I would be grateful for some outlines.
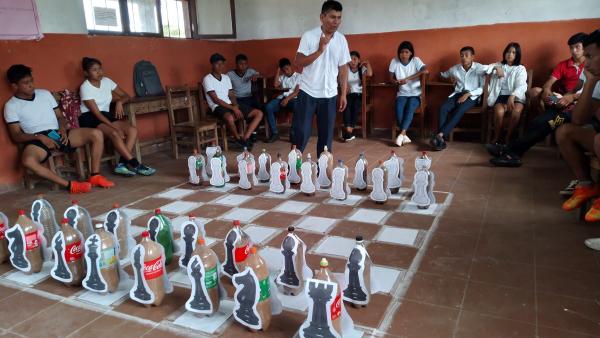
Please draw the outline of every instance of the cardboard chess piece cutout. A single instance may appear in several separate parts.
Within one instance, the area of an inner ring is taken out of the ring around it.
[[[332,183],[330,191],[330,195],[333,199],[342,200],[346,200],[350,195],[351,191],[348,182],[348,167],[344,164],[342,160],[338,160],[338,166],[332,171]]]
[[[312,161],[310,152],[307,156],[307,161],[302,164],[301,167],[302,183],[301,181],[300,189],[304,194],[310,196],[315,194],[316,190],[320,188],[317,178],[318,172],[318,167],[316,163]]]
[[[435,203],[435,197],[433,193],[434,175],[429,170],[431,166],[431,159],[427,157],[426,153],[424,153],[415,160],[415,165],[416,171],[413,182],[413,194],[411,198],[411,201],[416,204],[419,209],[427,209],[430,205]]]
[[[261,155],[259,156],[258,161],[259,166],[258,173],[257,177],[258,175],[259,182],[264,183],[269,182],[270,178],[271,156],[267,153],[265,149],[262,149]]]
[[[8,240],[6,237],[6,232],[10,226],[9,227],[9,222],[8,218],[4,213],[0,212],[0,263],[3,263],[9,259],[10,254],[8,248]]]
[[[147,306],[153,305],[160,306],[166,294],[170,293],[174,290],[168,278],[165,263],[165,256],[163,246],[151,240],[150,235],[148,231],[143,231],[140,243],[133,248],[131,260],[133,267],[135,281],[129,294],[131,299]]]
[[[40,195],[32,204],[31,209],[30,216],[33,221],[42,225],[44,230],[43,233],[47,247],[51,247],[51,242],[55,234],[59,231],[60,227],[57,223],[55,215],[55,211],[51,204]]]
[[[79,286],[85,276],[85,266],[83,242],[84,242],[83,236],[80,232],[69,225],[67,218],[63,219],[60,231],[56,233],[51,242],[54,253],[54,265],[50,273],[53,278],[70,286]]]
[[[278,153],[278,161],[272,163],[270,177],[271,175],[269,190],[273,193],[280,194],[284,194],[286,190],[290,188],[290,183],[288,179],[288,172],[287,163],[282,160],[281,161],[281,157]]]
[[[368,185],[367,176],[368,163],[365,157],[364,152],[361,152],[357,161],[355,165],[355,172],[353,181],[353,185],[358,191],[362,191],[366,190]]]
[[[208,181],[207,167],[207,163],[203,155],[200,154],[197,149],[194,149],[193,154],[188,159],[189,181],[192,184],[197,185],[201,185],[203,181]]]
[[[371,294],[371,268],[372,262],[366,250],[362,236],[356,236],[356,244],[351,252],[347,262],[344,274],[346,282],[346,288],[343,292],[343,300],[350,302],[353,306],[365,306],[370,302]]]
[[[185,305],[187,310],[196,313],[210,316],[219,310],[220,300],[220,280],[218,258],[213,250],[207,247],[203,238],[199,238],[197,242],[193,253],[186,268],[191,284],[191,295]]]
[[[296,147],[296,145],[292,145],[292,148],[289,154],[288,154],[289,178],[290,183],[295,184],[300,184],[301,180],[300,172],[302,163],[302,153]]]
[[[14,226],[5,232],[9,242],[8,247],[10,255],[10,261],[13,266],[19,270],[27,274],[36,273],[41,271],[44,258],[42,250],[42,240],[41,236],[42,228],[26,216],[24,210],[19,210],[17,220]]]
[[[165,259],[165,264],[168,265],[170,264],[173,258],[174,253],[178,251],[175,245],[173,238],[173,234],[172,227],[170,219],[162,214],[160,209],[156,208],[155,211],[155,215],[149,219],[147,225],[147,229],[149,232],[151,240],[156,242],[161,245],[164,249]]]
[[[280,271],[276,278],[276,284],[281,285],[286,295],[298,295],[301,293],[304,286],[304,281],[309,278],[312,278],[312,272],[306,264],[305,254],[306,252],[306,245],[298,236],[295,232],[295,228],[291,226],[288,229],[288,233],[281,244],[282,262],[281,270]]]
[[[245,152],[243,157],[238,161],[238,170],[240,179],[238,184],[241,189],[249,190],[258,184],[258,180],[255,174],[256,168],[254,157],[249,152]]]
[[[221,149],[219,145],[218,147],[214,142],[213,145],[206,148],[206,167],[207,175],[212,178],[212,169],[210,164],[212,159],[219,150],[220,153]]]
[[[84,208],[80,206],[76,200],[72,200],[72,206],[66,209],[63,217],[68,219],[71,226],[81,232],[85,239],[86,239],[94,233],[94,228],[91,217],[88,211]]]
[[[119,251],[119,259],[124,260],[128,258],[131,250],[136,243],[131,233],[131,220],[127,214],[121,209],[119,204],[115,203],[112,210],[108,212],[103,223],[105,230],[113,234],[117,242]]]
[[[121,279],[120,267],[118,257],[118,245],[113,235],[104,228],[103,224],[95,224],[95,233],[87,238],[85,242],[85,249],[86,275],[82,283],[83,287],[91,291],[101,293],[111,293],[116,291]]]
[[[181,227],[181,239],[183,242],[183,251],[179,258],[179,266],[186,269],[191,258],[197,242],[199,238],[200,239],[205,238],[205,235],[201,234],[199,228],[193,220],[188,220],[183,223]]]
[[[391,195],[390,189],[388,188],[387,181],[387,168],[383,165],[382,161],[379,161],[379,166],[373,169],[371,176],[372,176],[373,191],[370,194],[370,199],[379,204],[384,204]]]
[[[226,182],[224,177],[225,173],[223,170],[223,166],[222,161],[220,157],[213,157],[211,160],[210,165],[212,173],[212,175],[209,181],[212,186],[218,187],[222,187],[224,186]]]
[[[398,157],[392,149],[389,159],[383,163],[387,169],[387,173],[388,187],[393,195],[394,194],[398,193],[402,183],[403,177],[403,164],[404,160]]]
[[[321,188],[329,188],[331,184],[331,180],[333,167],[333,156],[328,150],[327,146],[325,146],[323,151],[319,157],[318,162],[318,171],[319,171],[317,179]]]
[[[239,272],[238,264],[243,263],[248,256],[250,248],[252,245],[252,241],[246,232],[241,228],[239,220],[234,220],[232,229],[227,234],[223,243],[225,251],[225,260],[222,265],[223,274],[230,278],[235,274]]]

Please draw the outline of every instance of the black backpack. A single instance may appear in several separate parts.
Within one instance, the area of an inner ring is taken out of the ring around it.
[[[143,60],[136,63],[134,67],[134,85],[136,96],[140,97],[147,96],[152,96],[163,95],[165,94],[161,84],[159,76],[155,66],[151,62]]]

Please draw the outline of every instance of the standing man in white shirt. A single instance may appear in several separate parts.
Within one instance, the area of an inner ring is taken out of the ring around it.
[[[302,36],[295,60],[296,65],[303,68],[300,84],[300,90],[294,110],[293,122],[294,138],[293,142],[300,151],[304,151],[311,135],[313,115],[316,111],[318,132],[317,151],[317,158],[326,146],[331,150],[336,113],[336,106],[339,82],[342,94],[347,92],[348,67],[346,65],[350,60],[348,45],[344,35],[336,31],[341,24],[342,12],[342,5],[338,1],[328,0],[323,3],[320,16],[321,26],[305,32]],[[343,111],[347,103],[345,95],[340,96],[337,111]]]

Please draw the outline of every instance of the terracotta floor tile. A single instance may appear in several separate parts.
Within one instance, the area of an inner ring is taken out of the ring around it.
[[[44,311],[40,312],[29,320],[14,327],[11,330],[16,333],[29,337],[63,337],[86,325],[91,321],[101,316],[101,312],[92,311],[60,303],[58,303]]]
[[[318,191],[312,196],[308,196],[302,193],[301,192],[296,194],[290,198],[292,200],[306,202],[316,203],[320,203],[324,201],[325,200],[330,198],[330,196],[328,192]]]
[[[531,323],[535,323],[535,299],[533,290],[516,289],[492,284],[473,282],[469,282],[464,300],[463,309],[469,311],[502,318],[522,321]]]
[[[488,233],[481,235],[475,257],[485,257],[517,263],[533,264],[534,260],[534,250],[531,240],[515,240],[511,234],[499,233]]]
[[[394,199],[390,199],[386,202],[383,204],[379,204],[373,201],[369,198],[359,204],[358,207],[363,208],[374,209],[379,210],[392,211],[398,209],[402,201],[403,200]]]
[[[538,266],[536,270],[537,290],[539,292],[551,293],[566,296],[577,297],[585,299],[600,299],[600,273],[590,272],[584,272],[550,268]]]
[[[256,196],[269,190],[269,186],[263,185],[265,186],[256,186],[249,190],[238,188],[235,189],[231,192],[234,194],[245,195]]]
[[[345,220],[341,220],[332,230],[330,230],[328,234],[334,236],[339,236],[349,238],[356,238],[356,236],[361,235],[364,240],[372,240],[377,234],[380,230],[381,226],[374,224],[364,223]]]
[[[197,336],[197,335],[190,333],[188,334],[184,332],[177,332],[173,330],[167,330],[160,328],[154,328],[146,333],[143,337],[146,338],[165,338],[186,337],[193,337]]]
[[[9,287],[1,286],[0,287],[0,300],[4,299],[15,294],[19,292],[22,292],[18,289]]]
[[[223,333],[220,337],[224,338],[228,338],[251,337],[257,335],[278,338],[286,338],[293,337],[300,327],[306,318],[306,315],[287,311],[284,311],[279,315],[272,317],[270,327],[264,332],[260,332],[252,334],[247,328],[236,322],[233,322]]]
[[[216,238],[219,239],[224,240],[227,234],[232,228],[232,222],[228,221],[218,220],[213,220],[205,224],[205,230],[208,237]]]
[[[393,335],[404,337],[421,337],[425,338],[438,337],[451,337],[458,315],[458,310],[439,306],[422,304],[405,300],[395,314],[388,332]]]
[[[103,315],[92,322],[76,331],[71,337],[92,338],[115,337],[115,338],[140,337],[153,328],[148,325],[143,325],[135,322],[122,319],[109,315]]]
[[[196,202],[203,202],[205,203],[216,199],[222,196],[222,194],[217,192],[205,191],[199,191],[197,192],[189,195],[181,199],[185,201]]]
[[[370,303],[365,307],[360,307],[356,308],[351,304],[345,301],[345,309],[353,320],[355,324],[372,328],[377,328],[384,317],[387,309],[392,299],[389,295],[376,294],[371,296]]]
[[[285,201],[281,199],[271,198],[255,197],[250,200],[240,205],[240,207],[247,208],[265,210],[270,210],[274,208],[280,204],[284,202]]]
[[[198,217],[209,218],[216,218],[224,214],[233,208],[225,206],[219,205],[209,204],[205,204],[196,209],[190,212]]]
[[[308,214],[314,216],[330,218],[343,218],[349,215],[355,208],[348,206],[318,205],[318,206],[309,211]]]
[[[539,266],[545,266],[586,272],[590,271],[595,272],[600,272],[600,267],[592,250],[583,245],[583,239],[571,238],[564,238],[553,240],[537,240],[533,243],[535,248],[536,256],[536,264]]]
[[[513,337],[517,338],[526,337],[535,337],[535,326],[530,324],[511,320],[495,318],[468,311],[463,311],[457,329],[457,333],[454,337],[469,338],[478,338],[491,336],[494,337]]]
[[[539,326],[538,329],[538,338],[560,338],[564,337],[575,338],[593,338],[598,336],[594,336],[580,333],[563,331],[552,328],[545,327]]]
[[[552,327],[560,330],[580,332],[587,334],[596,335],[600,332],[597,325],[600,321],[600,307],[596,300],[585,300],[544,293],[537,293],[538,313],[538,325],[543,326]]]
[[[440,219],[438,225],[437,231],[450,233],[457,234],[478,235],[481,230],[481,221],[472,220],[459,218],[448,217],[445,213]]]
[[[422,215],[407,213],[403,213],[393,212],[384,223],[386,225],[399,227],[406,228],[412,228],[417,229],[428,230],[431,226],[434,220],[434,217],[426,215]]]
[[[424,303],[456,308],[460,307],[462,302],[467,284],[467,279],[455,278],[441,275],[418,272],[413,278],[409,289],[405,296],[406,299]]]
[[[325,235],[308,232],[306,232],[299,230],[294,231],[298,236],[307,246],[307,251],[312,249],[314,245],[322,239]],[[283,241],[288,232],[284,231],[280,233],[267,243],[267,245],[276,248],[280,248]]]
[[[173,200],[162,198],[151,197],[141,201],[128,206],[128,208],[138,209],[145,210],[152,210],[152,211],[158,208],[170,203],[174,201]]]
[[[56,301],[44,298],[25,292],[19,292],[0,301],[0,327],[7,329],[28,318],[32,317],[38,313],[57,303]],[[18,307],[13,305],[18,304]]]
[[[35,285],[35,289],[46,291],[56,295],[59,295],[65,297],[69,297],[81,291],[81,287],[74,287],[68,286],[52,278],[49,278]]]
[[[471,269],[471,280],[481,282],[493,283],[506,286],[531,290],[534,288],[535,281],[534,272],[534,266],[529,264],[513,263],[490,258],[475,257],[473,261]]]
[[[369,243],[368,250],[374,264],[406,269],[409,267],[417,251],[417,248],[381,243]]]
[[[287,213],[277,212],[268,212],[253,221],[252,223],[255,224],[272,227],[283,229],[287,229],[287,227],[293,224],[303,216],[300,215]]]
[[[185,305],[185,303],[189,298],[191,290],[178,287],[174,287],[173,293],[166,295],[161,305],[157,306],[147,307],[130,299],[128,299],[114,309],[116,311],[158,322],[162,321],[164,319],[169,315]]]

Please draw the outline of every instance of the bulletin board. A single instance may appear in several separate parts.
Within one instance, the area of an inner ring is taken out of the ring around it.
[[[0,40],[40,40],[43,36],[41,29],[40,22],[35,0],[0,0]]]

